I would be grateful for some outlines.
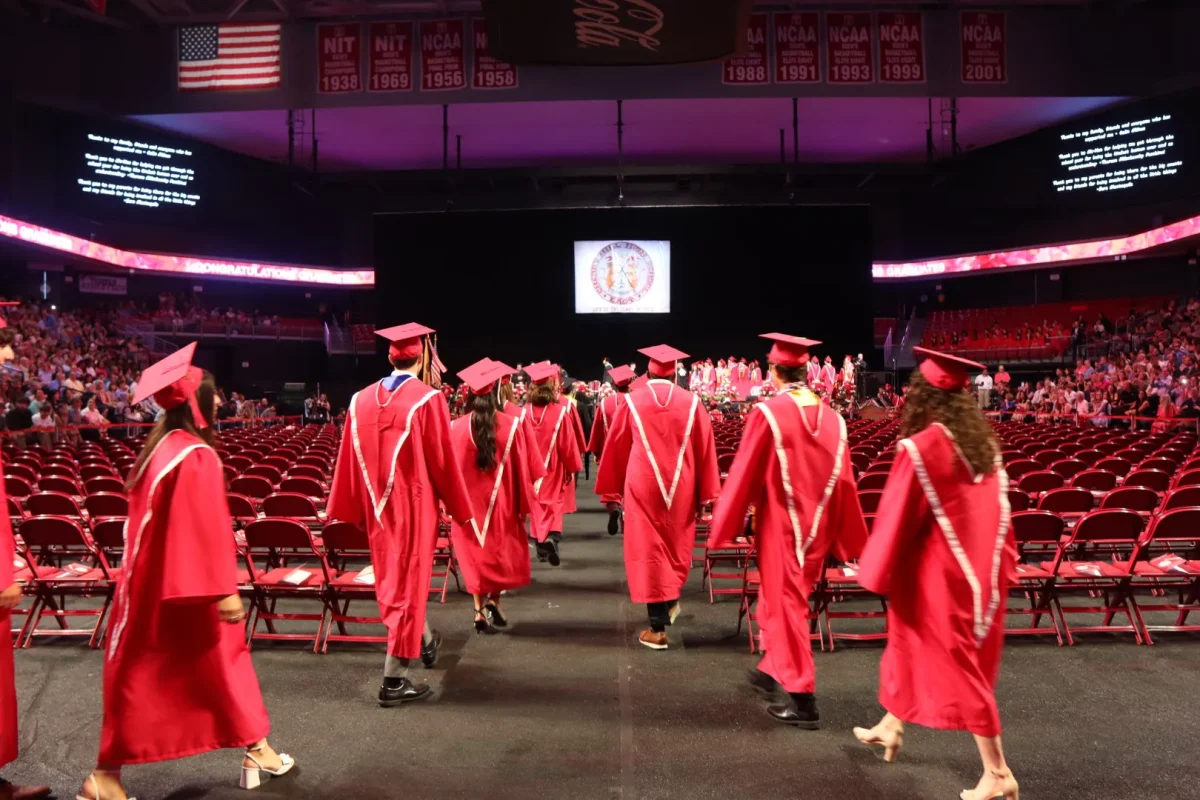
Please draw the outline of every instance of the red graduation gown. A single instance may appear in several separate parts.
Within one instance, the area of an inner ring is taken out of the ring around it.
[[[10,616],[9,611],[0,611],[0,665],[0,767],[15,760],[17,756],[18,727],[17,722],[18,712],[15,689],[15,683]],[[4,514],[0,522],[0,590],[6,589],[14,584],[14,573],[21,567],[14,565],[15,543],[8,514]],[[0,483],[0,502],[7,503],[4,487]]]
[[[774,677],[788,693],[814,693],[815,672],[809,635],[809,595],[821,576],[825,558],[831,549],[840,560],[857,558],[868,536],[857,494],[848,452],[846,427],[842,418],[806,391],[808,403],[802,409],[793,393],[781,394],[754,406],[748,417],[740,445],[715,510],[708,547],[727,547],[743,532],[746,510],[752,503],[756,511],[756,550],[761,579],[760,623],[766,653],[758,669]]]
[[[869,590],[890,597],[888,613],[889,638],[880,669],[880,704],[900,719],[933,728],[964,730],[983,736],[1000,735],[1001,727],[994,693],[1004,642],[1004,619],[1010,574],[1016,564],[1007,496],[1008,480],[998,458],[996,471],[986,476],[974,476],[946,428],[936,423],[910,438],[902,440],[881,501],[871,537],[860,562],[859,583]]]
[[[599,494],[622,494],[625,512],[624,556],[632,602],[643,603],[678,600],[691,566],[697,507],[715,498],[721,490],[710,418],[696,395],[666,380],[651,380],[645,386],[626,394],[618,408],[605,444],[605,455],[598,470],[595,491]]]
[[[270,725],[246,642],[244,625],[220,622],[216,602],[237,592],[237,556],[219,456],[196,436],[179,430],[166,434],[148,459],[130,494],[125,553],[111,614],[103,682],[104,704],[99,763],[114,765],[154,762],[253,744],[267,735]]]
[[[389,393],[380,381],[355,394],[351,401],[327,508],[329,518],[357,524],[367,530],[376,580],[376,598],[389,635],[388,654],[402,658],[415,658],[420,654],[433,556],[439,529],[439,499],[454,520],[470,522],[474,517],[468,493],[451,448],[449,408],[443,394],[412,377]]]
[[[535,483],[545,477],[545,467],[541,460],[533,455],[538,451],[533,427],[529,420],[529,406],[520,406],[510,401],[505,403],[502,412],[510,416],[518,418],[521,422],[520,434],[525,440],[525,448],[528,458],[527,466],[530,474],[530,480]]]
[[[475,462],[477,451],[471,432],[471,417],[467,415],[451,422],[451,443],[474,509],[478,509],[478,530],[455,520],[451,529],[455,550],[463,570],[467,590],[473,594],[490,594],[526,586],[530,583],[530,562],[524,520],[536,507],[528,462],[537,458],[526,449],[525,426],[518,417],[497,412],[495,419],[497,466],[485,472],[479,469]]]
[[[531,531],[538,542],[544,542],[551,531],[561,532],[565,498],[568,493],[574,494],[574,485],[569,481],[582,466],[580,452],[569,421],[570,409],[560,404],[552,404],[544,407],[530,406],[527,410],[527,418],[535,434],[534,459],[540,459],[546,474],[536,488],[538,501],[531,516]]]
[[[575,438],[577,451],[580,455],[580,470],[582,467],[582,456],[587,450],[587,440],[585,436],[576,403],[564,396],[560,396],[557,402],[569,408],[569,417]],[[576,473],[571,473],[570,478],[571,482],[569,487],[564,492],[563,513],[577,513],[576,488]]]
[[[622,397],[624,393],[618,393],[602,399],[598,406],[587,449],[597,457],[597,462],[601,458],[607,436],[611,428],[619,402],[623,402]],[[620,503],[621,498],[619,494],[612,493],[601,496],[602,503]]]

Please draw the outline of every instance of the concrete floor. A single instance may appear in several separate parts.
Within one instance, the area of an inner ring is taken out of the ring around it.
[[[581,512],[568,520],[561,569],[535,563],[533,585],[506,600],[510,630],[493,638],[473,635],[469,598],[451,593],[445,605],[431,605],[430,620],[446,637],[437,668],[412,672],[437,690],[432,701],[398,709],[380,709],[374,702],[384,658],[380,646],[334,645],[329,655],[319,657],[286,642],[255,645],[254,659],[274,727],[271,743],[297,758],[298,769],[257,792],[263,797],[557,799],[758,798],[952,800],[980,774],[970,735],[910,728],[900,760],[891,766],[857,744],[849,730],[881,716],[875,700],[880,644],[849,645],[816,657],[823,730],[809,733],[777,725],[764,714],[765,703],[742,682],[752,661],[743,635],[735,638],[736,599],[709,605],[695,572],[668,652],[652,652],[636,644],[645,609],[628,602],[619,539],[604,534],[605,517],[586,486],[580,489]],[[1200,679],[1200,638],[1162,635],[1154,647],[1136,647],[1130,637],[1090,637],[1074,648],[1057,648],[1051,638],[1010,643],[999,688],[1007,754],[1026,798],[1133,800],[1200,797],[1194,769],[1200,732],[1197,686]],[[21,712],[21,756],[4,775],[18,783],[50,783],[61,797],[72,797],[95,759],[101,714],[101,655],[78,642],[45,640],[15,656]],[[128,768],[124,782],[140,798],[237,798],[238,754],[226,750],[180,761]]]

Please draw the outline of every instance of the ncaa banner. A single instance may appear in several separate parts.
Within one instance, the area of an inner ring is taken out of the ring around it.
[[[90,274],[80,275],[78,284],[80,292],[91,294],[114,295],[127,295],[127,277]]]

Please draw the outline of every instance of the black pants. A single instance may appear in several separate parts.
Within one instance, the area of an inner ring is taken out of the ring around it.
[[[648,615],[651,628],[654,632],[663,632],[670,623],[670,610],[679,600],[674,601],[654,602],[647,604]]]
[[[584,465],[585,479],[590,480],[591,453],[584,453],[583,456]]]

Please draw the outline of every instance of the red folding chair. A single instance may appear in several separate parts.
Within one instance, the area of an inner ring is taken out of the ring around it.
[[[878,490],[873,490],[863,491],[859,490],[858,496],[863,513],[877,513],[879,505],[883,492]]]
[[[1186,469],[1177,475],[1174,484],[1176,488],[1188,486],[1200,486],[1200,469]]]
[[[4,478],[6,496],[24,501],[23,500],[33,494],[33,488],[32,484],[37,481],[30,481],[20,476],[12,474],[7,474]]]
[[[326,473],[319,468],[311,465],[296,465],[289,469],[287,475],[287,479],[309,478],[321,483],[326,479]]]
[[[1077,473],[1071,478],[1070,485],[1074,487],[1085,489],[1094,493],[1107,493],[1116,487],[1117,477],[1114,473],[1096,469],[1089,469]]]
[[[252,599],[253,615],[249,625],[248,645],[257,639],[313,642],[313,652],[319,652],[326,619],[325,591],[329,581],[329,567],[321,550],[317,548],[307,527],[295,520],[276,518],[253,520],[244,530],[246,550],[243,554],[253,590]],[[309,599],[321,602],[321,613],[280,613],[276,609],[279,599],[289,600]],[[276,621],[315,621],[319,624],[315,633],[282,632],[276,629]],[[315,559],[315,566],[270,566],[282,563],[285,553]],[[254,552],[266,553],[261,570],[255,563]],[[260,621],[266,628],[265,632],[257,631]]]
[[[1133,593],[1148,590],[1152,598],[1157,594],[1176,593],[1176,601],[1138,603],[1135,596],[1133,601],[1138,611],[1147,644],[1152,644],[1151,632],[1200,632],[1200,624],[1188,624],[1189,613],[1200,611],[1200,553],[1196,542],[1200,534],[1200,506],[1167,509],[1152,521],[1143,540],[1142,560],[1135,555]],[[1174,613],[1176,617],[1174,624],[1147,625],[1141,612],[1155,612]],[[1161,549],[1158,555],[1149,555],[1150,549]]]
[[[283,479],[280,485],[280,492],[297,493],[304,495],[319,503],[325,496],[324,488],[319,480],[311,477],[298,477],[290,476]]]
[[[1162,510],[1164,511],[1190,507],[1200,507],[1200,485],[1188,485],[1174,489],[1167,494]]]
[[[1121,458],[1109,457],[1101,460],[1094,465],[1094,468],[1108,471],[1113,473],[1120,477],[1128,475],[1131,471],[1134,465],[1131,461]]]
[[[25,504],[26,509],[31,516],[61,516],[70,518],[81,522],[85,519],[85,515],[73,497],[64,493],[48,491],[43,491],[31,495],[26,499]]]
[[[443,533],[438,536],[435,549],[429,588],[429,594],[439,594],[441,603],[445,604],[449,583],[449,577],[453,574],[458,592],[462,593],[461,577],[452,541],[448,535]]]
[[[124,517],[128,515],[128,500],[123,494],[111,493],[98,493],[87,496],[84,501],[85,507],[90,517],[94,519],[100,517]]]
[[[262,502],[263,514],[268,517],[284,517],[298,520],[312,528],[319,528],[324,524],[325,518],[323,513],[318,510],[314,501],[309,495],[291,492],[278,492],[265,497]]]
[[[89,495],[96,494],[104,492],[122,494],[125,492],[124,482],[118,477],[113,476],[111,477],[98,477],[87,480],[84,486],[85,492]]]
[[[343,564],[352,559],[360,559],[365,555],[369,557],[369,539],[366,533],[356,526],[346,522],[331,522],[324,529],[323,536],[326,559],[333,570],[326,597],[325,637],[320,650],[327,653],[329,642],[388,642],[388,635],[350,634],[346,628],[347,623],[356,624],[383,625],[381,616],[354,616],[349,613],[351,601],[376,601],[374,569],[369,565],[361,569],[337,569],[332,565]]]
[[[1128,474],[1123,482],[1122,487],[1146,487],[1160,493],[1169,490],[1171,482],[1171,475],[1160,470],[1144,469],[1137,469]]]
[[[1007,493],[1010,510],[1012,513],[1028,510],[1032,505],[1032,500],[1028,494],[1016,488],[1009,488]]]
[[[1053,511],[1035,510],[1015,513],[1011,517],[1012,530],[1018,551],[1018,562],[1015,567],[1009,592],[1011,598],[1021,597],[1029,602],[1028,608],[1009,603],[1008,616],[1028,616],[1032,618],[1030,627],[1006,627],[1006,635],[1042,635],[1051,631],[1039,625],[1043,616],[1049,617],[1059,646],[1064,644],[1061,628],[1058,623],[1058,599],[1054,591],[1055,577],[1054,573],[1038,565],[1045,557],[1054,557],[1065,535],[1066,527],[1064,519]]]
[[[42,478],[53,477],[61,477],[66,478],[74,482],[77,477],[74,465],[72,464],[60,462],[52,462],[42,468],[41,473]]]
[[[274,492],[274,488],[265,477],[253,475],[241,475],[230,482],[230,492],[243,495],[260,502]]]
[[[7,483],[7,478],[14,477],[24,481],[28,486],[32,487],[37,481],[37,470],[26,465],[18,463],[6,463],[4,466],[4,475]]]
[[[263,464],[257,464],[242,471],[245,476],[258,476],[266,479],[273,487],[278,485],[282,479],[282,472],[277,468]]]
[[[1057,473],[1047,470],[1025,473],[1017,483],[1017,488],[1035,497],[1052,490],[1062,487],[1065,482],[1062,476]]]
[[[1123,486],[1106,494],[1102,499],[1099,507],[1103,509],[1112,509],[1116,508],[1133,510],[1145,514],[1150,514],[1157,510],[1160,502],[1160,495],[1152,489],[1145,487],[1131,487]]]
[[[55,516],[34,516],[21,523],[20,533],[32,573],[28,585],[34,598],[21,647],[29,648],[38,636],[88,636],[90,648],[97,648],[103,628],[103,623],[111,604],[114,586],[107,561],[76,520]],[[102,608],[67,608],[67,597],[86,598],[103,597]],[[71,628],[66,621],[73,617],[88,617],[96,619],[91,628]],[[58,625],[58,630],[42,631],[38,626],[45,616],[53,617]]]
[[[1050,467],[1051,471],[1058,473],[1068,480],[1072,478],[1076,475],[1088,469],[1088,465],[1083,461],[1068,458],[1054,462]]]
[[[1043,495],[1039,501],[1037,508],[1041,510],[1051,511],[1067,519],[1080,516],[1085,513],[1092,510],[1095,504],[1095,498],[1091,492],[1082,488],[1065,487],[1052,490]]]
[[[860,492],[874,490],[882,490],[886,485],[888,478],[888,472],[869,472],[860,477],[857,483],[857,488]]]
[[[107,464],[89,464],[81,467],[79,471],[79,478],[86,483],[89,480],[108,477],[109,478],[116,478],[117,474],[115,469],[111,466]]]

